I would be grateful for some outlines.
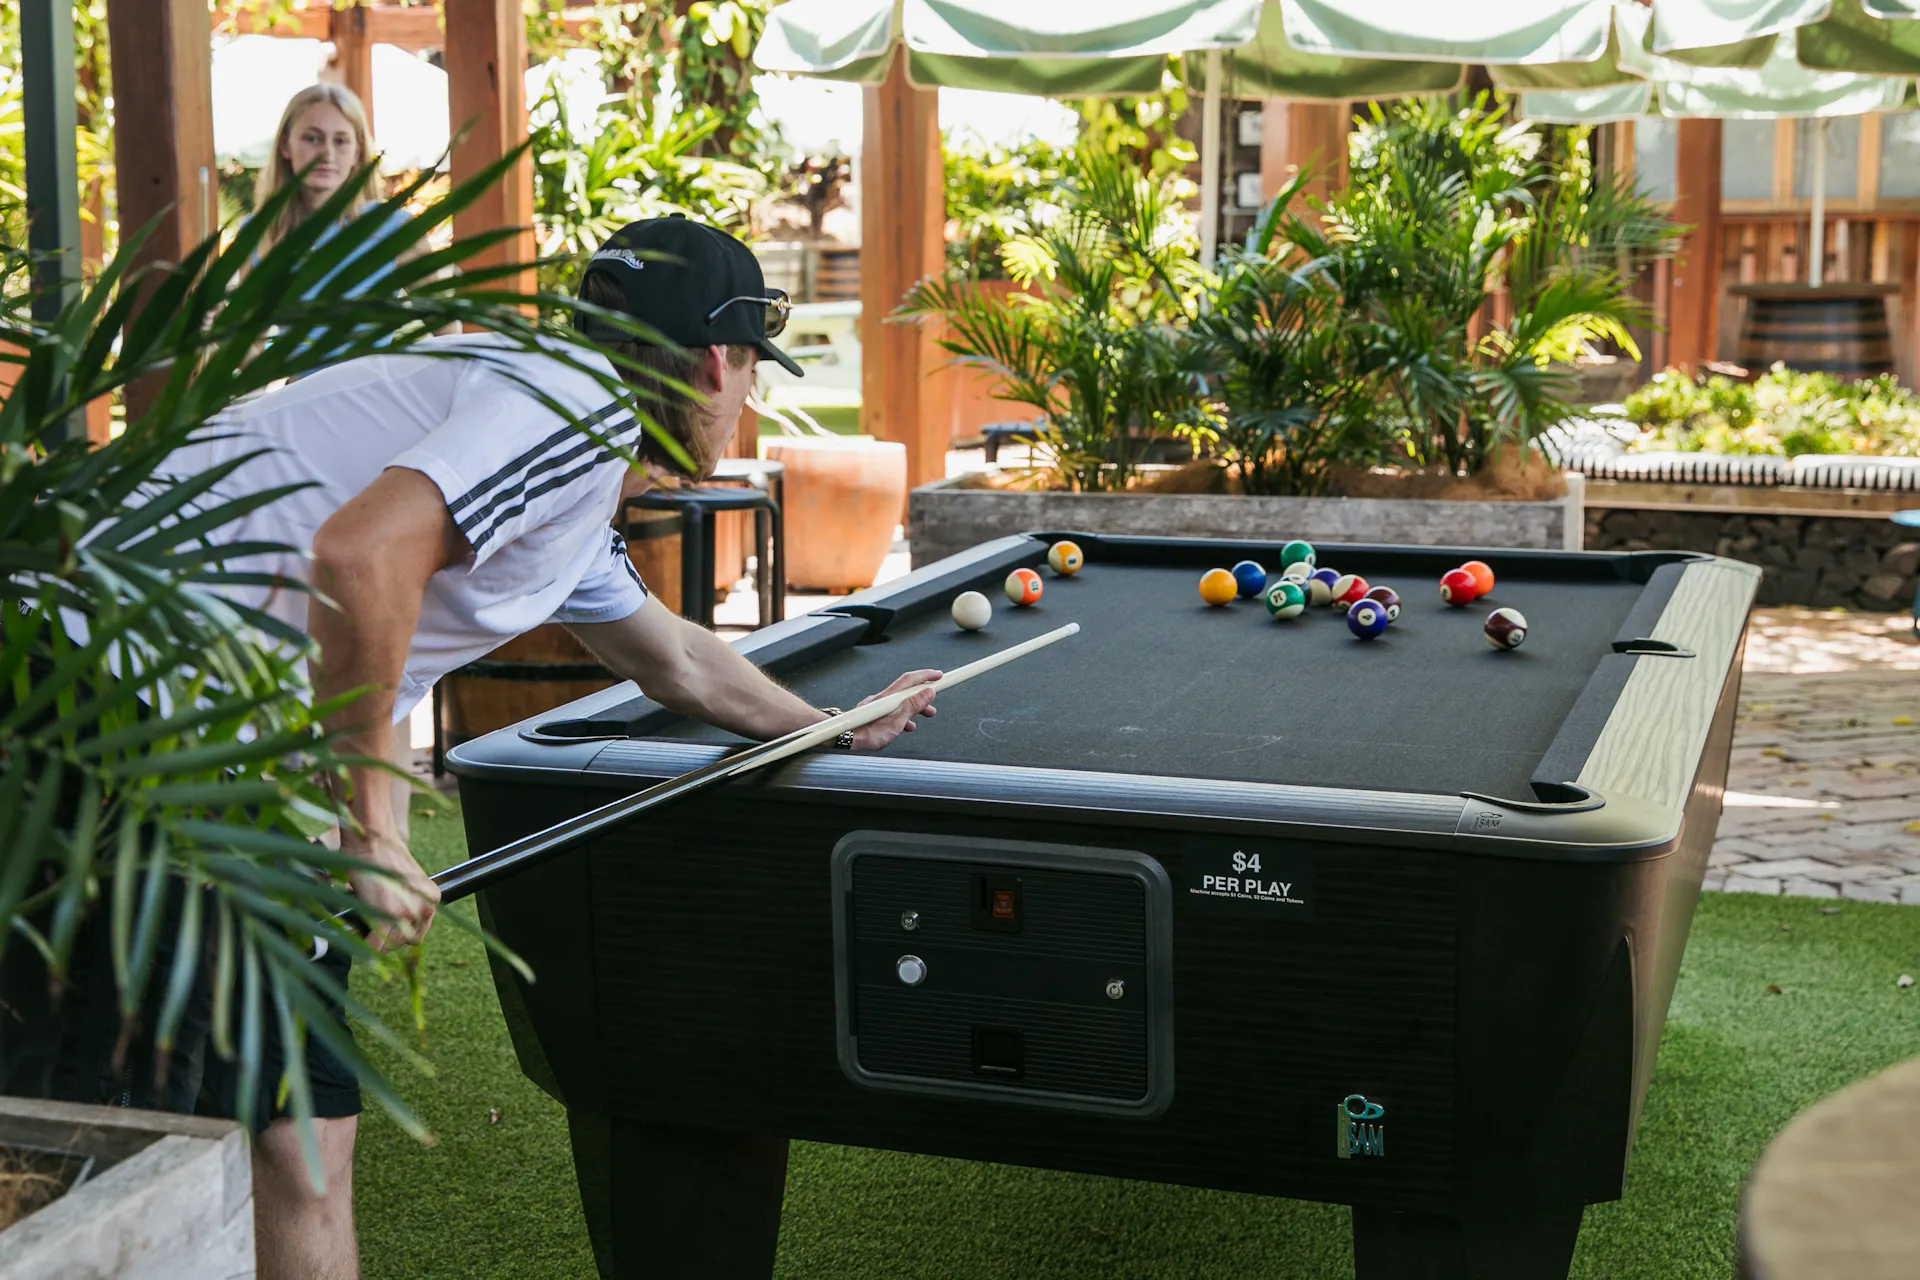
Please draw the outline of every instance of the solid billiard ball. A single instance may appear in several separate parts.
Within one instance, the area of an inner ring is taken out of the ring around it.
[[[1494,609],[1488,616],[1483,626],[1484,633],[1491,644],[1500,649],[1515,649],[1524,643],[1528,632],[1527,620],[1517,610],[1508,607]]]
[[[1318,607],[1327,605],[1331,602],[1334,584],[1340,576],[1330,569],[1317,569],[1302,583],[1308,595],[1309,604]]]
[[[1048,551],[1048,563],[1054,572],[1062,576],[1069,576],[1077,573],[1084,563],[1084,555],[1080,547],[1072,541],[1063,540],[1053,544]]]
[[[1268,587],[1264,593],[1263,599],[1269,613],[1276,619],[1290,619],[1299,616],[1306,607],[1306,595],[1299,584],[1292,579],[1281,578]]]
[[[1483,597],[1491,593],[1495,584],[1495,575],[1486,563],[1476,560],[1471,560],[1460,566],[1474,578],[1477,597]]]
[[[1312,544],[1302,540],[1292,540],[1285,544],[1281,551],[1281,561],[1283,569],[1302,562],[1311,569],[1316,564],[1317,554]]]
[[[1389,620],[1385,606],[1371,599],[1361,598],[1351,604],[1346,613],[1346,625],[1357,639],[1370,640],[1384,633],[1388,626]]]
[[[1333,606],[1345,609],[1366,596],[1370,585],[1358,575],[1346,574],[1338,577],[1332,586],[1332,598],[1330,602]]]
[[[1397,621],[1401,608],[1401,600],[1396,591],[1387,586],[1375,586],[1368,591],[1365,598],[1379,602],[1386,610],[1389,622]]]
[[[1236,581],[1239,597],[1245,599],[1256,598],[1263,593],[1267,579],[1267,574],[1263,567],[1253,560],[1244,560],[1234,565],[1231,571]]]
[[[1478,596],[1477,585],[1472,575],[1462,567],[1446,572],[1440,579],[1440,594],[1443,601],[1451,607],[1463,607]]]
[[[992,610],[988,598],[978,591],[967,591],[956,596],[952,605],[952,615],[956,624],[964,630],[974,631],[983,628],[991,618]]]
[[[1312,560],[1300,560],[1284,566],[1280,573],[1283,578],[1303,583],[1316,570]]]
[[[1013,604],[1020,607],[1030,606],[1039,600],[1043,592],[1043,581],[1033,569],[1021,568],[1013,571],[1006,580],[1004,586],[1006,595]]]
[[[1200,580],[1199,592],[1203,600],[1210,606],[1223,606],[1238,597],[1239,585],[1233,573],[1226,569],[1216,568],[1207,571]]]

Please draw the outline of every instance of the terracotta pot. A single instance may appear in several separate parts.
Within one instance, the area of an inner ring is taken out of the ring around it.
[[[0,362],[0,403],[3,403],[23,372],[24,366],[10,362]],[[10,355],[21,355],[21,349],[11,344],[0,343],[0,351]]]
[[[797,588],[842,592],[868,588],[892,547],[907,493],[907,455],[903,443],[845,438],[795,437],[767,441],[766,459],[784,464],[786,566],[788,583]]]
[[[1001,382],[997,377],[969,365],[952,364],[947,371],[950,393],[949,440],[956,445],[978,442],[986,425],[1011,421],[1030,421],[1038,415],[1032,406],[999,399],[994,395]],[[1012,280],[983,280],[970,283],[966,288],[982,296],[1000,299],[1024,290]],[[952,337],[951,330],[942,329],[940,337]]]

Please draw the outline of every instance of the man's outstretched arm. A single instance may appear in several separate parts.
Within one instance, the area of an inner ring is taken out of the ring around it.
[[[329,518],[315,535],[311,582],[320,595],[310,602],[308,630],[320,653],[313,672],[316,700],[322,702],[359,688],[367,691],[324,722],[328,731],[341,733],[343,751],[377,760],[388,757],[395,692],[402,675],[428,581],[437,570],[465,560],[469,547],[450,516],[440,489],[421,472],[392,467]],[[353,876],[355,892],[376,911],[394,917],[394,923],[369,937],[376,948],[419,941],[430,924],[440,895],[399,836],[390,797],[396,780],[377,767],[352,768],[350,810],[362,829],[358,834],[342,826],[341,847],[389,870],[396,877]]]
[[[710,631],[678,617],[654,599],[622,621],[568,626],[616,675],[635,681],[651,699],[670,709],[749,738],[766,740],[821,721],[823,713],[778,684]],[[915,716],[935,714],[930,690],[906,701],[897,713],[855,731],[856,749],[878,750],[903,732],[912,731]],[[930,682],[942,674],[936,670],[907,671],[881,693]]]

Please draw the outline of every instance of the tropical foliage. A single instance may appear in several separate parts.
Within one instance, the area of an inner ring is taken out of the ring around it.
[[[1837,453],[1920,457],[1920,397],[1889,375],[1846,380],[1825,372],[1799,372],[1777,365],[1752,382],[1739,382],[1721,375],[1695,377],[1676,370],[1663,371],[1627,399],[1626,415],[1643,429],[1633,450],[1786,455]]]
[[[316,826],[342,821],[346,760],[320,723],[338,708],[307,706],[306,639],[264,613],[227,600],[222,588],[298,584],[262,579],[245,558],[288,548],[221,541],[221,529],[283,491],[229,495],[218,487],[240,461],[193,475],[171,475],[166,459],[177,447],[216,431],[223,411],[283,379],[372,350],[407,349],[456,320],[519,344],[576,341],[566,327],[528,317],[500,281],[513,268],[474,266],[475,255],[515,232],[493,231],[403,260],[515,160],[514,156],[447,193],[391,235],[381,216],[335,224],[359,186],[352,182],[243,274],[271,217],[247,222],[225,248],[209,239],[177,267],[134,280],[126,272],[144,236],[133,234],[88,287],[46,324],[30,320],[24,293],[0,303],[0,359],[15,365],[19,380],[0,406],[0,946],[35,948],[58,983],[83,917],[98,916],[111,931],[113,969],[129,1024],[149,986],[164,992],[156,1043],[171,1047],[198,967],[210,967],[215,1051],[240,1063],[242,1106],[249,1105],[266,1043],[288,1047],[285,1094],[296,1117],[312,1114],[299,1044],[310,1037],[328,1045],[358,1072],[374,1098],[416,1133],[420,1130],[394,1089],[322,1012],[326,1000],[343,999],[363,1030],[407,1056],[407,1037],[378,1021],[305,958],[317,937],[392,980],[412,972],[408,957],[376,954],[336,914],[356,906],[341,877],[373,868],[305,839]],[[85,403],[142,385],[124,433],[95,448],[67,429]],[[170,893],[183,896],[182,940],[166,973],[155,971],[163,903]],[[28,264],[10,251],[3,268],[14,279]],[[309,300],[314,282],[331,276],[335,289]],[[623,388],[599,366],[610,399]]]
[[[950,271],[970,279],[1005,279],[1008,273],[1000,251],[1009,241],[1034,233],[1054,214],[1065,156],[1061,149],[1043,141],[1031,140],[1012,148],[948,134],[944,146],[946,253]]]
[[[1372,428],[1397,460],[1459,472],[1475,470],[1501,442],[1523,443],[1567,417],[1576,388],[1567,364],[1592,343],[1609,340],[1636,356],[1627,326],[1647,318],[1628,290],[1640,264],[1669,251],[1681,229],[1621,177],[1539,159],[1539,135],[1523,123],[1511,123],[1483,96],[1462,109],[1423,99],[1373,109],[1352,142],[1352,187],[1314,215],[1290,218],[1284,236],[1302,259],[1318,263],[1342,299],[1342,318],[1354,341],[1355,370],[1375,388]]]
[[[1055,484],[1084,491],[1125,488],[1154,436],[1179,435],[1210,440],[1213,418],[1204,399],[1200,351],[1187,335],[1204,285],[1189,221],[1174,183],[1145,175],[1117,155],[1086,148],[1063,160],[1060,213],[1045,224],[1011,240],[1001,250],[1008,273],[1026,291],[1004,296],[982,292],[963,279],[927,279],[904,299],[900,315],[946,326],[940,343],[961,364],[985,370],[997,379],[1000,398],[1029,406],[1046,419],[1042,432]]]

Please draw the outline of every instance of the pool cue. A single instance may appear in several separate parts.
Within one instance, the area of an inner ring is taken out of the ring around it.
[[[890,694],[775,739],[739,750],[717,761],[556,824],[441,871],[432,877],[442,891],[441,906],[469,895],[509,873],[543,861],[577,843],[641,813],[727,779],[744,774],[833,741],[843,733],[891,715],[903,702],[928,690],[938,693],[1078,633],[1080,625],[1074,622],[943,674],[938,680]]]

